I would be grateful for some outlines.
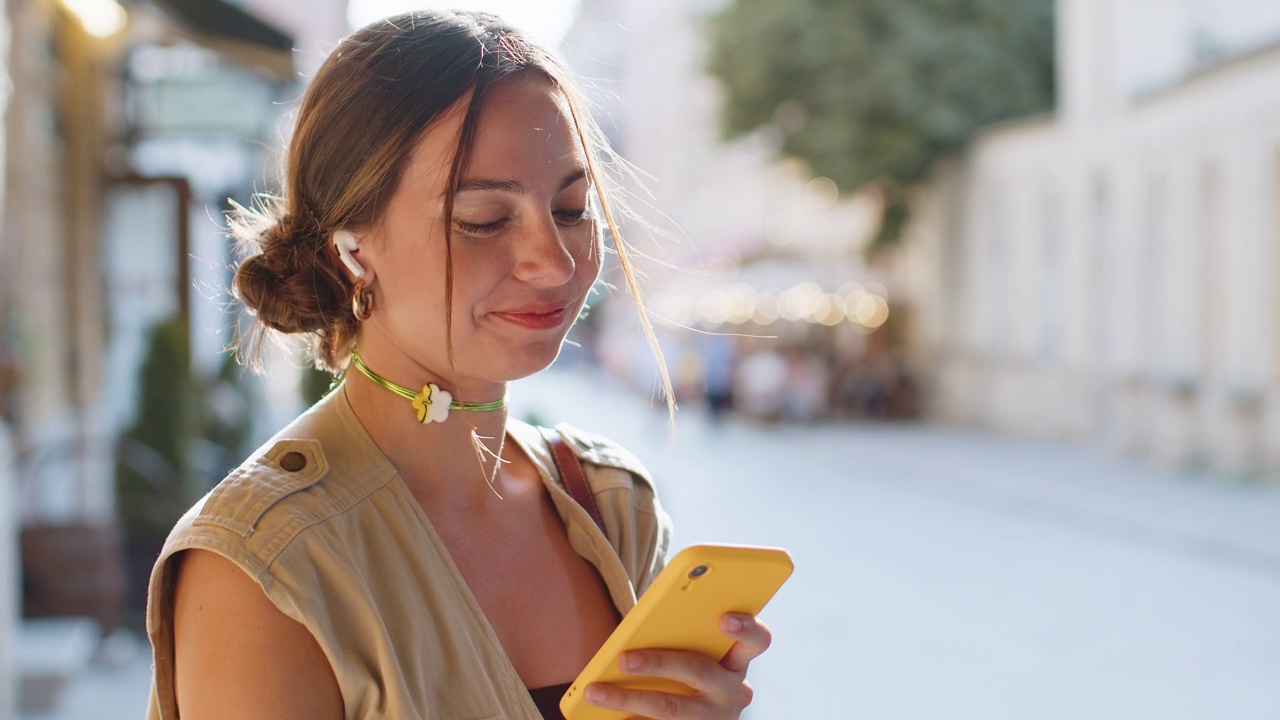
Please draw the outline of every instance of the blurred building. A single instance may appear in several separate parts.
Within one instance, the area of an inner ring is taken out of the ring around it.
[[[135,582],[125,585],[115,485],[124,431],[137,420],[148,339],[160,323],[175,322],[194,373],[212,378],[232,328],[224,309],[231,249],[219,226],[228,196],[244,202],[271,183],[281,119],[326,48],[346,32],[344,1],[274,2],[215,0],[80,0],[33,0],[5,3],[0,35],[0,102],[4,110],[0,142],[4,171],[0,178],[0,451],[0,574],[12,577],[5,562],[21,533],[23,604],[29,614],[95,616],[107,630],[121,619],[123,596],[139,594]],[[0,648],[9,649],[11,634],[0,624]],[[13,705],[12,698],[0,698],[0,718]],[[4,582],[15,605],[18,582]],[[11,676],[0,652],[0,678]]]
[[[931,412],[941,418],[1042,437],[1085,438],[1165,464],[1237,475],[1280,474],[1280,121],[1280,5],[1250,1],[1061,0],[1058,4],[1058,108],[1053,115],[1012,122],[983,132],[960,158],[943,166],[916,204],[916,222],[896,262],[918,314],[911,350],[929,368]]]
[[[4,415],[0,415],[0,718],[10,718],[16,705],[15,691],[16,687],[12,653],[14,633],[18,615],[18,554],[13,492],[16,482],[16,464],[12,456],[10,427]],[[11,34],[6,3],[0,3],[0,167],[7,165],[7,122],[12,83],[8,50]],[[7,357],[4,335],[0,333],[0,409],[6,404],[8,391],[16,384],[11,375],[15,370],[15,363]],[[0,223],[6,218],[7,172],[0,172]],[[8,264],[7,245],[0,233],[0,268]],[[0,278],[8,279],[4,270],[0,270]]]
[[[726,371],[711,367],[724,363],[723,343],[712,343],[680,326],[754,337],[735,337],[734,364],[746,363],[748,376],[795,379],[798,392],[763,390],[754,415],[824,417],[843,404],[838,387],[871,350],[889,354],[889,317],[901,322],[908,315],[892,313],[892,288],[882,270],[863,263],[862,252],[874,229],[880,198],[839,188],[829,178],[811,178],[803,164],[779,160],[777,139],[768,130],[726,144],[719,131],[719,86],[704,69],[703,19],[725,3],[718,0],[582,0],[578,19],[566,36],[564,53],[577,73],[590,83],[597,114],[617,150],[638,168],[631,209],[646,221],[626,223],[627,238],[646,256],[638,263],[678,391],[691,396]],[[634,308],[627,302],[606,303],[599,353],[611,370],[648,386],[655,368],[634,323]],[[782,401],[802,395],[821,399],[789,410]],[[610,283],[623,289],[622,275],[605,270]],[[756,373],[749,368],[790,367],[789,371]],[[761,353],[777,356],[746,362]]]

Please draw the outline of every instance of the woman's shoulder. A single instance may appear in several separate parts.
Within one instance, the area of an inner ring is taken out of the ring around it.
[[[536,448],[539,455],[549,464],[551,459],[545,449],[544,442],[549,435],[558,436],[582,463],[594,490],[599,491],[610,485],[639,485],[651,492],[654,488],[654,481],[650,472],[638,457],[619,443],[605,436],[581,429],[568,423],[559,423],[553,428],[535,427],[523,422],[513,421],[510,428],[519,435],[523,445],[527,448]]]
[[[223,554],[233,552],[267,565],[296,535],[328,519],[345,513],[394,477],[389,464],[370,442],[368,447],[346,422],[330,398],[326,398],[272,437],[197,502],[179,522],[170,536],[168,545],[214,546]]]
[[[654,484],[652,476],[647,468],[638,457],[622,445],[607,437],[578,428],[568,423],[559,423],[554,429],[582,462],[605,468],[624,470],[651,488]]]

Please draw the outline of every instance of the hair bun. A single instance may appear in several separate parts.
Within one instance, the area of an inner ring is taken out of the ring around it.
[[[339,275],[318,252],[309,252],[304,248],[310,244],[297,236],[290,218],[285,218],[268,228],[259,236],[258,243],[262,251],[244,259],[237,270],[234,281],[235,294],[266,326],[284,333],[304,333],[319,330],[331,324],[344,299],[344,289]]]

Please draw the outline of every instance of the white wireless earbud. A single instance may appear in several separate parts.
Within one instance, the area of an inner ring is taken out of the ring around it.
[[[357,279],[361,278],[365,275],[365,270],[352,254],[359,249],[357,241],[353,233],[346,230],[336,230],[333,235],[334,244],[341,261]]]

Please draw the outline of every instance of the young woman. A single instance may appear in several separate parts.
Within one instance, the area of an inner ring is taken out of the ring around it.
[[[241,213],[233,227],[252,251],[236,272],[235,291],[267,329],[309,335],[317,365],[345,375],[335,390],[273,438],[188,513],[171,534],[152,577],[147,623],[156,659],[150,718],[266,718],[527,719],[558,717],[558,698],[664,564],[670,528],[645,470],[630,454],[608,441],[563,425],[549,436],[505,416],[506,383],[551,365],[601,268],[603,226],[610,228],[632,292],[634,283],[600,170],[607,151],[560,64],[490,14],[415,12],[375,23],[339,43],[306,92],[288,154],[285,195],[279,205]],[[770,642],[768,630],[750,616],[728,615],[720,629],[737,641],[724,661],[660,649],[631,653],[620,662],[626,672],[673,678],[696,691],[688,697],[595,685],[587,701],[645,718],[736,718],[751,699],[746,667]],[[599,509],[596,521],[566,486],[550,453],[555,442],[570,448]]]

